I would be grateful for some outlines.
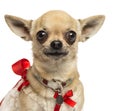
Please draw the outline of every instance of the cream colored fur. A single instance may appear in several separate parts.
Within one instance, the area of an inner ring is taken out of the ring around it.
[[[52,80],[53,79],[57,80],[64,81],[68,80],[69,78],[73,78],[73,80],[71,84],[63,89],[63,96],[68,90],[72,89],[74,94],[72,98],[73,100],[77,102],[77,103],[74,108],[69,107],[69,106],[64,103],[62,105],[60,111],[81,111],[83,106],[84,100],[84,93],[82,84],[79,79],[79,74],[77,68],[77,58],[76,56],[78,48],[78,42],[82,42],[86,40],[93,35],[99,30],[103,23],[105,17],[102,15],[93,16],[82,20],[80,19],[77,20],[72,17],[65,12],[64,11],[54,10],[55,11],[50,11],[46,13],[37,19],[35,20],[27,20],[17,17],[9,15],[6,15],[5,18],[6,21],[11,30],[16,34],[26,40],[31,40],[33,48],[32,47],[33,55],[33,64],[31,68],[29,70],[27,75],[27,79],[28,79],[30,83],[29,87],[25,88],[20,92],[19,99],[19,109],[16,111],[53,111],[56,103],[55,99],[53,97],[54,93],[51,89],[47,88],[42,85],[35,79],[33,75],[36,74],[48,80]],[[62,46],[63,45],[61,50],[64,52],[68,52],[68,54],[64,56],[60,57],[56,56],[47,56],[43,53],[45,49],[50,50],[50,45],[53,40],[58,40],[62,42]],[[70,31],[74,31],[76,33],[76,37],[75,41],[72,45],[66,42],[65,37],[66,33]],[[36,38],[36,34],[41,30],[45,30],[48,35],[47,39],[42,43],[40,43]],[[11,108],[10,111],[14,111]]]

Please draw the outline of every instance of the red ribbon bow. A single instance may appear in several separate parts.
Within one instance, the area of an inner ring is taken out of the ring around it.
[[[19,91],[24,87],[29,85],[29,82],[26,78],[27,70],[30,66],[30,62],[26,59],[22,59],[18,61],[12,65],[12,69],[14,72],[15,73],[18,75],[20,75],[24,81],[23,82],[18,88],[18,92]]]
[[[75,106],[76,102],[71,99],[72,98],[69,98],[73,96],[73,92],[74,91],[70,90],[63,96],[63,101],[70,106],[73,107]],[[60,104],[56,104],[55,109],[54,107],[54,111],[59,111],[61,106]],[[56,99],[58,96],[58,92],[55,92],[54,98]]]

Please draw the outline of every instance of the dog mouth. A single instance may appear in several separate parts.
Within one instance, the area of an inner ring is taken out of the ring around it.
[[[44,53],[46,56],[58,57],[62,57],[67,55],[68,53],[68,51],[64,51],[52,50],[45,50]]]

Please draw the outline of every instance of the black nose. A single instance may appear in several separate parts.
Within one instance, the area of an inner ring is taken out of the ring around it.
[[[58,40],[55,40],[50,43],[52,44],[50,44],[53,49],[58,50],[62,48],[62,42]]]

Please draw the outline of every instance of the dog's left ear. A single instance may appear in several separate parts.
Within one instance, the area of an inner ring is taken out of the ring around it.
[[[5,15],[5,18],[6,22],[11,30],[17,35],[21,37],[23,39],[28,41],[33,39],[31,37],[30,34],[32,20],[27,20],[14,16],[9,15]]]
[[[99,16],[94,16],[81,20],[78,21],[80,22],[82,29],[81,27],[81,32],[80,41],[84,42],[85,41],[95,34],[97,33],[97,32],[101,27],[104,21],[105,17],[104,15],[97,15]]]

